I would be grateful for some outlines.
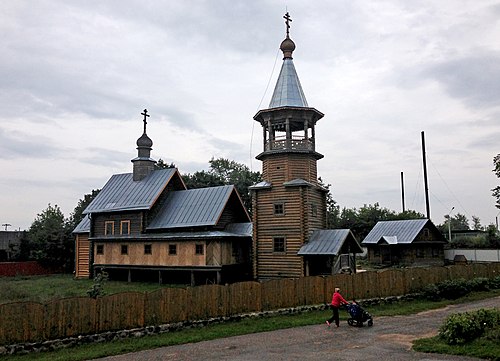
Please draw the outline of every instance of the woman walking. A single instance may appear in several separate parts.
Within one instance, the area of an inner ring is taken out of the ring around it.
[[[340,288],[336,287],[333,294],[332,299],[331,306],[330,304],[333,313],[332,317],[326,321],[326,323],[330,328],[330,324],[334,321],[335,321],[336,326],[339,327],[339,310],[340,306],[347,304],[349,303],[344,299],[340,293]]]

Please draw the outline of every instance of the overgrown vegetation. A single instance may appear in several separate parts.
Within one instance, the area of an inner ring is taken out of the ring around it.
[[[433,301],[437,301],[443,299],[450,300],[457,299],[466,295],[471,292],[488,291],[491,289],[500,289],[500,275],[492,279],[484,278],[477,278],[470,280],[461,279],[453,280],[447,280],[434,284],[430,284],[423,288],[422,293],[424,298]]]
[[[75,280],[70,274],[60,274],[58,275],[34,276],[12,277],[0,277],[0,303],[19,302],[28,301],[44,303],[58,298],[77,297],[88,297],[87,291],[94,286],[94,280],[88,279]],[[125,282],[114,281],[106,283],[105,290],[107,295],[117,293],[134,291],[139,292],[154,291],[167,286],[156,283],[143,283],[135,282],[131,283]]]
[[[101,297],[105,295],[104,286],[104,284],[108,281],[109,277],[107,272],[103,271],[102,271],[95,276],[93,280],[93,284],[91,288],[87,290],[87,294],[90,298],[94,298],[95,299],[99,297]]]
[[[491,360],[500,360],[500,310],[496,309],[480,309],[480,310],[454,314],[448,316],[445,320],[440,328],[438,336],[417,340],[414,345],[414,350],[422,352],[440,353],[470,356],[484,358]]]

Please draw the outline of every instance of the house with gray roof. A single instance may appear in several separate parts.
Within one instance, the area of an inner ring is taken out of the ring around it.
[[[316,230],[312,233],[308,243],[304,244],[299,250],[298,255],[304,257],[305,267],[305,276],[326,275],[330,275],[338,273],[356,273],[356,254],[363,253],[363,249],[350,229],[324,229],[322,230]]]
[[[430,219],[414,219],[411,220],[379,221],[364,239],[361,244],[367,248],[367,257],[369,262],[375,264],[416,266],[439,265],[444,265],[444,245],[449,243],[432,222]]]
[[[228,282],[251,278],[251,263],[250,256],[252,236],[252,226],[250,218],[236,189],[233,185],[187,190],[177,168],[155,169],[155,162],[150,156],[152,142],[146,133],[146,110],[144,114],[144,132],[137,142],[138,156],[132,160],[134,172],[113,175],[83,212],[85,216],[75,229],[76,241],[76,266],[75,273],[77,278],[88,278],[105,269],[112,279],[157,281],[167,283],[180,283],[198,284]]]

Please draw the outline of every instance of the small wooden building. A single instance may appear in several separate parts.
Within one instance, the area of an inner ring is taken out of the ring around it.
[[[188,283],[193,284],[229,282],[251,278],[251,245],[252,227],[249,216],[235,187],[231,185],[187,190],[179,172],[176,168],[154,170],[154,161],[149,157],[152,141],[147,137],[144,126],[144,133],[137,142],[139,153],[138,157],[133,159],[134,167],[133,173],[113,175],[96,197],[84,211],[85,217],[74,231],[76,238],[76,278],[91,278],[98,270],[105,270],[114,279],[159,281],[165,283]]]
[[[338,273],[347,273],[351,274],[356,272],[356,254],[363,253],[362,248],[352,232],[348,229],[337,229],[333,230],[317,230],[313,232],[308,243],[302,246],[298,253],[304,259],[305,265],[305,276],[330,275]]]
[[[416,219],[412,220],[379,221],[365,238],[362,242],[362,246],[367,248],[368,261],[374,264],[419,266],[430,265],[444,265],[445,260],[444,255],[444,245],[448,242],[435,226],[429,219]]]

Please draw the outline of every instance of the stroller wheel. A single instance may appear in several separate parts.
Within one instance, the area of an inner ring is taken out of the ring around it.
[[[369,327],[373,326],[373,320],[371,319],[369,319],[367,323],[367,324]]]
[[[354,320],[351,318],[347,320],[347,321],[350,326],[354,326]]]

